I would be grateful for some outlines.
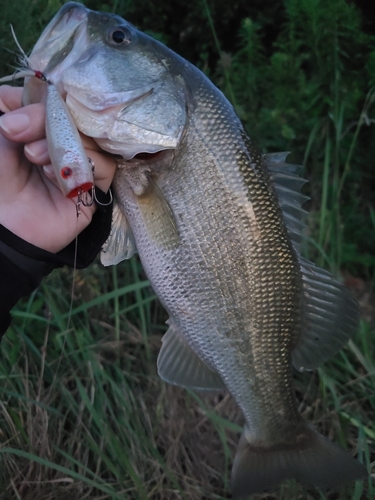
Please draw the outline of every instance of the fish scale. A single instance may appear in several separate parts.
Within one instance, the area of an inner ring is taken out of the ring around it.
[[[182,239],[180,247],[174,251],[174,255],[158,256],[158,269],[149,269],[148,260],[156,250],[148,248],[145,254],[140,250],[141,259],[156,291],[175,322],[209,365],[219,372],[229,390],[236,399],[250,424],[254,419],[254,408],[260,404],[251,395],[254,390],[246,381],[239,387],[238,382],[240,370],[236,367],[237,363],[249,367],[247,379],[275,383],[275,373],[263,370],[265,335],[272,339],[272,352],[277,359],[280,355],[275,349],[274,340],[279,338],[278,331],[280,320],[295,301],[295,292],[289,300],[279,271],[270,262],[279,260],[279,248],[268,248],[275,231],[275,224],[262,224],[265,218],[268,222],[270,209],[285,234],[276,200],[264,201],[266,195],[270,196],[268,178],[259,179],[259,172],[244,160],[240,169],[249,179],[240,174],[236,188],[253,201],[255,215],[262,228],[262,241],[254,241],[246,212],[241,215],[241,207],[236,207],[225,183],[219,188],[220,196],[215,199],[211,196],[212,181],[218,169],[214,151],[215,144],[210,144],[203,135],[201,143],[208,145],[206,155],[208,162],[202,162],[202,149],[200,149],[199,168],[193,176],[189,165],[195,160],[190,147],[182,145],[183,159],[177,156],[165,186],[160,181],[160,186],[174,213],[183,213],[185,225],[179,225],[179,233]],[[239,156],[236,148],[243,146],[242,129],[229,121],[233,114],[230,109],[225,114],[221,108],[221,102],[212,95],[209,101],[197,93],[197,99],[204,102],[204,127],[196,120],[194,131],[200,137],[202,128],[209,134],[211,126],[216,132],[214,137],[223,150],[223,143],[228,146],[220,167],[224,172],[232,170]],[[187,289],[190,300],[190,312],[196,319],[192,325],[188,319],[181,320],[180,313],[175,304],[178,290],[169,287],[164,276],[159,275],[166,257],[177,273],[179,288]],[[221,243],[211,239],[207,245],[207,237],[220,226],[222,239],[226,239],[227,228],[237,227],[238,216],[242,217],[243,225],[224,252]],[[221,359],[227,356],[226,347],[235,344],[244,345],[245,358],[239,355],[234,357],[229,371]],[[219,353],[216,347],[214,354],[207,356],[208,347],[214,343],[218,336],[223,341],[223,352]],[[269,308],[274,305],[276,312],[272,323],[269,316],[264,315],[264,298],[269,299]],[[185,144],[199,144],[199,137],[187,136]],[[231,278],[239,273],[243,275],[240,288]],[[269,269],[257,276],[258,262]],[[261,408],[256,428],[263,427],[263,417]],[[133,213],[123,206],[133,228]],[[213,309],[221,311],[214,322],[211,318]],[[277,288],[283,289],[283,299],[274,295]],[[295,419],[295,404],[289,410],[289,417]],[[284,244],[289,251],[289,260],[294,261],[290,245]],[[206,197],[198,208],[193,200]],[[246,182],[255,187],[246,195]],[[260,283],[260,287],[255,286],[249,290],[248,282]],[[211,269],[220,269],[220,276],[211,273]],[[279,404],[289,406],[290,397]],[[264,255],[268,253],[271,258],[265,263]],[[254,361],[246,364],[247,357],[252,357]],[[187,207],[195,207],[195,212],[188,211]],[[292,382],[289,376],[288,385],[291,391]],[[202,336],[207,336],[202,349]],[[243,331],[248,332],[248,337],[243,337]],[[289,359],[285,362],[289,372]],[[116,187],[123,181],[117,179]],[[252,181],[257,176],[257,185]],[[208,113],[205,106],[209,102]],[[264,320],[266,324],[257,326]],[[290,336],[290,329],[285,334]],[[283,408],[284,415],[288,412]],[[185,241],[191,243],[185,246]],[[172,171],[175,177],[171,178]]]

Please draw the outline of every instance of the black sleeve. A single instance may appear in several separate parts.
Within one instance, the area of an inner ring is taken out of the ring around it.
[[[54,254],[39,248],[23,240],[1,225],[0,226],[0,336],[5,332],[11,322],[10,311],[21,297],[29,295],[40,283],[43,277],[50,273],[53,269],[67,265],[73,268],[75,257],[75,240],[58,253]],[[96,198],[104,205],[99,205],[90,224],[78,237],[76,267],[85,268],[93,261],[109,234],[111,225],[112,213],[112,203],[106,205],[110,197],[96,188]]]

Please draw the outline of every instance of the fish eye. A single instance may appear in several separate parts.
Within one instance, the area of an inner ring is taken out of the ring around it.
[[[125,44],[129,44],[131,41],[131,34],[129,30],[125,28],[121,27],[122,28],[116,28],[112,30],[109,34],[109,41],[117,45]]]

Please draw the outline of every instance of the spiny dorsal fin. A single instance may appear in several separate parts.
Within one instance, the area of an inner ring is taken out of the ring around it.
[[[359,321],[359,314],[358,305],[346,287],[335,279],[334,276],[305,259],[300,258],[300,262],[303,281],[302,316],[301,335],[292,353],[292,363],[300,371],[313,369],[335,354],[345,345],[355,332]]]
[[[162,346],[158,356],[157,365],[159,376],[165,381],[169,383],[187,388],[198,390],[217,390],[224,389],[225,387],[219,375],[206,366],[198,357],[188,345],[176,327],[169,321],[170,325],[162,340]]]
[[[301,206],[310,198],[300,193],[300,189],[307,181],[300,176],[303,171],[303,166],[290,164],[285,162],[288,152],[277,153],[264,154],[262,158],[266,165],[275,189],[283,215],[285,225],[289,235],[297,251],[299,251],[301,240],[301,235],[305,226],[304,219],[307,213]]]
[[[304,219],[307,212],[301,207],[309,198],[299,192],[306,181],[300,177],[303,167],[286,163],[285,160],[288,153],[263,154],[263,159],[269,171],[283,214],[284,222],[298,256],[303,280],[301,336],[292,352],[292,360],[295,367],[300,371],[313,369],[335,354],[345,345],[355,332],[359,319],[358,306],[348,290],[329,273],[300,256],[300,244],[304,227]]]
[[[100,257],[101,263],[105,266],[115,265],[123,260],[128,259],[136,252],[136,247],[134,237],[131,229],[126,217],[122,212],[118,204],[115,201],[113,207],[111,232],[102,249]]]

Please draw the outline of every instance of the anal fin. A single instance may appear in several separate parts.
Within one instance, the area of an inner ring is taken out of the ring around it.
[[[221,390],[225,387],[219,375],[205,365],[198,357],[188,345],[174,325],[172,323],[163,337],[162,342],[162,347],[158,356],[157,365],[159,376],[165,381],[169,383],[191,389],[202,390]]]

